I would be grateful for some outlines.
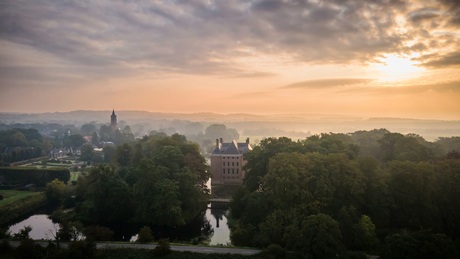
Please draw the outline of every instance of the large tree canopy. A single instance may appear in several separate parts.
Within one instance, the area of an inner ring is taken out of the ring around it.
[[[263,247],[281,247],[312,258],[330,257],[348,250],[373,250],[379,242],[392,249],[409,240],[398,238],[402,236],[410,238],[423,229],[433,230],[423,232],[427,240],[434,240],[430,251],[446,251],[445,245],[453,245],[451,239],[460,239],[460,209],[455,197],[459,197],[458,187],[460,176],[460,160],[448,155],[439,142],[431,143],[414,134],[403,135],[382,130],[366,131],[349,134],[323,134],[296,141],[284,137],[265,139],[250,152],[245,155],[247,162],[245,166],[246,174],[243,185],[234,195],[231,207],[231,213],[235,220],[231,235],[234,245],[251,245]],[[441,234],[443,244],[437,243]],[[404,229],[409,235],[401,234]]]
[[[77,188],[79,196],[82,201],[77,207],[77,214],[82,221],[101,224],[115,222],[133,222],[141,224],[164,226],[173,226],[184,225],[199,216],[206,207],[207,197],[209,191],[205,184],[209,177],[205,160],[200,154],[198,145],[190,142],[183,136],[176,134],[170,137],[163,134],[146,137],[132,144],[126,143],[117,147],[115,153],[115,163],[119,166],[100,166],[91,170],[87,176],[79,178]]]

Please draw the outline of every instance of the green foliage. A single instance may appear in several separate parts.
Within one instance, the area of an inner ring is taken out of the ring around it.
[[[43,206],[47,203],[47,199],[44,193],[39,194],[25,197],[15,202],[0,206],[0,225],[3,225],[21,216],[31,212]]]
[[[65,183],[70,179],[70,171],[67,169],[40,169],[32,168],[10,167],[0,167],[0,176],[4,177],[6,182],[13,184],[34,184],[38,186],[44,187],[49,182],[55,179],[59,179],[61,181]]]
[[[408,259],[415,258],[419,259],[442,258],[458,258],[458,252],[455,247],[454,243],[443,234],[436,234],[431,231],[432,230],[422,229],[420,231],[414,232],[403,231],[386,237],[385,241],[385,245],[382,250],[381,258]]]
[[[79,179],[77,186],[77,193],[83,196],[84,201],[76,206],[76,211],[80,216],[82,221],[93,223],[122,223],[127,221],[132,216],[133,204],[131,192],[127,184],[122,180],[115,167],[104,165],[100,165],[100,166],[93,168],[86,177],[81,180]]]
[[[206,207],[209,191],[205,184],[209,177],[205,160],[200,154],[198,145],[188,142],[184,136],[175,134],[170,137],[160,134],[146,137],[132,144],[123,144],[117,148],[115,158],[116,162],[120,167],[119,171],[115,166],[99,166],[92,169],[87,176],[79,178],[77,186],[77,197],[81,201],[76,207],[77,216],[84,222],[101,224],[131,222],[148,225],[165,226],[173,226],[184,225],[199,216]]]
[[[57,179],[52,180],[54,181],[49,182],[46,186],[45,193],[47,198],[51,203],[60,204],[66,199],[67,191],[66,185],[61,181]]]
[[[94,149],[92,145],[93,144],[86,143],[88,144],[84,144],[81,148],[81,151],[80,160],[89,163],[92,161],[95,154],[94,153]]]
[[[46,252],[45,248],[44,248],[39,245],[34,243],[34,241],[30,239],[25,239],[21,240],[20,244],[16,249],[16,254],[17,258],[38,259],[42,258],[44,257]]]
[[[14,162],[40,157],[48,151],[49,147],[46,142],[37,129],[23,129],[17,128],[9,130],[0,130],[0,165],[8,165]]]
[[[327,215],[323,214],[318,214],[316,215],[312,215],[301,221],[299,225],[294,224],[288,227],[286,236],[287,242],[286,247],[308,258],[332,258],[342,254],[345,252],[345,247],[342,242],[342,236],[339,227],[339,225],[334,219]]]
[[[73,241],[69,243],[68,251],[70,256],[70,258],[92,258],[96,250],[96,244],[90,241],[84,240],[80,240],[78,241]]]
[[[416,134],[403,135],[383,130],[363,131],[350,134],[322,134],[295,142],[287,138],[265,138],[253,151],[246,154],[247,163],[245,167],[246,175],[243,186],[234,193],[231,205],[231,212],[235,222],[232,228],[231,237],[233,244],[266,247],[273,244],[308,257],[328,257],[337,253],[347,257],[343,250],[356,250],[375,251],[384,240],[385,236],[397,230],[405,229],[416,231],[422,228],[431,229],[453,239],[460,239],[460,206],[458,202],[460,179],[460,160],[452,156],[447,159],[439,155],[439,144],[428,142]],[[400,235],[390,236],[387,243],[397,257],[412,257],[411,250],[419,245],[420,235]],[[309,217],[323,215],[328,217],[314,220]],[[318,238],[307,239],[319,230]],[[440,254],[427,253],[436,258],[440,258]],[[434,238],[439,241],[426,241],[438,244],[440,239]],[[319,231],[322,227],[329,231]],[[425,235],[424,240],[431,240]],[[323,247],[314,249],[310,246]]]
[[[82,235],[82,231],[84,227],[82,223],[80,222],[75,222],[65,221],[61,223],[60,222],[60,227],[56,234],[56,239],[58,242],[65,241],[77,241]]]
[[[155,241],[154,240],[154,238],[153,233],[150,227],[146,226],[145,226],[141,228],[138,234],[138,237],[137,242],[143,243],[147,243]]]
[[[83,232],[84,236],[85,234],[86,240],[99,241],[112,241],[114,236],[114,233],[110,228],[102,226],[96,225],[94,226],[88,226],[84,228]]]
[[[171,250],[169,240],[165,239],[161,239],[158,241],[158,245],[154,250],[154,254],[158,256],[164,256],[171,253]]]
[[[29,235],[32,230],[32,227],[30,226],[26,226],[22,229],[18,231],[20,232],[13,234],[12,238],[15,240],[24,240],[31,239]]]
[[[78,134],[74,134],[64,138],[63,143],[64,146],[66,147],[75,149],[81,147],[86,141],[82,135]]]

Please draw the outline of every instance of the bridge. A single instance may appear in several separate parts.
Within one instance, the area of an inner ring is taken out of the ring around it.
[[[209,199],[209,203],[208,208],[215,209],[228,209],[231,201],[231,199],[213,198],[214,199]]]

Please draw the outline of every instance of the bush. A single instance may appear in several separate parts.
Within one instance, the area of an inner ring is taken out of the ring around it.
[[[138,234],[138,239],[137,241],[141,243],[146,243],[154,241],[154,239],[152,231],[150,227],[146,226],[145,226],[141,228]]]
[[[21,241],[20,245],[18,246],[16,250],[17,258],[25,258],[30,259],[39,258],[43,258],[45,254],[45,248],[44,248],[37,244],[35,244],[33,240],[29,239],[26,239]]]
[[[286,254],[286,249],[277,244],[272,244],[263,250],[262,255],[265,258],[285,258]]]
[[[111,241],[113,240],[114,232],[109,228],[101,226],[89,226],[85,228],[83,232],[86,237],[87,240],[100,241]]]
[[[95,243],[86,241],[74,241],[69,243],[69,252],[72,256],[74,258],[91,258],[95,252],[96,251],[96,247]]]
[[[168,254],[172,252],[171,251],[170,244],[168,239],[161,239],[158,241],[158,245],[154,250],[154,254],[158,256],[163,256]]]
[[[7,252],[11,250],[11,246],[8,240],[2,240],[2,242],[0,244],[0,254]]]

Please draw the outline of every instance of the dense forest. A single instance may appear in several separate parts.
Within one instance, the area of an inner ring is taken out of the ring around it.
[[[433,144],[414,134],[404,135],[383,130],[361,131],[350,134],[323,134],[296,141],[284,137],[264,139],[253,151],[246,154],[246,175],[243,186],[234,195],[230,213],[235,220],[232,229],[231,237],[233,244],[268,248],[282,255],[301,255],[310,258],[332,258],[353,250],[380,254],[382,258],[457,258],[460,239],[460,205],[457,200],[460,195],[460,137],[442,138]]]

